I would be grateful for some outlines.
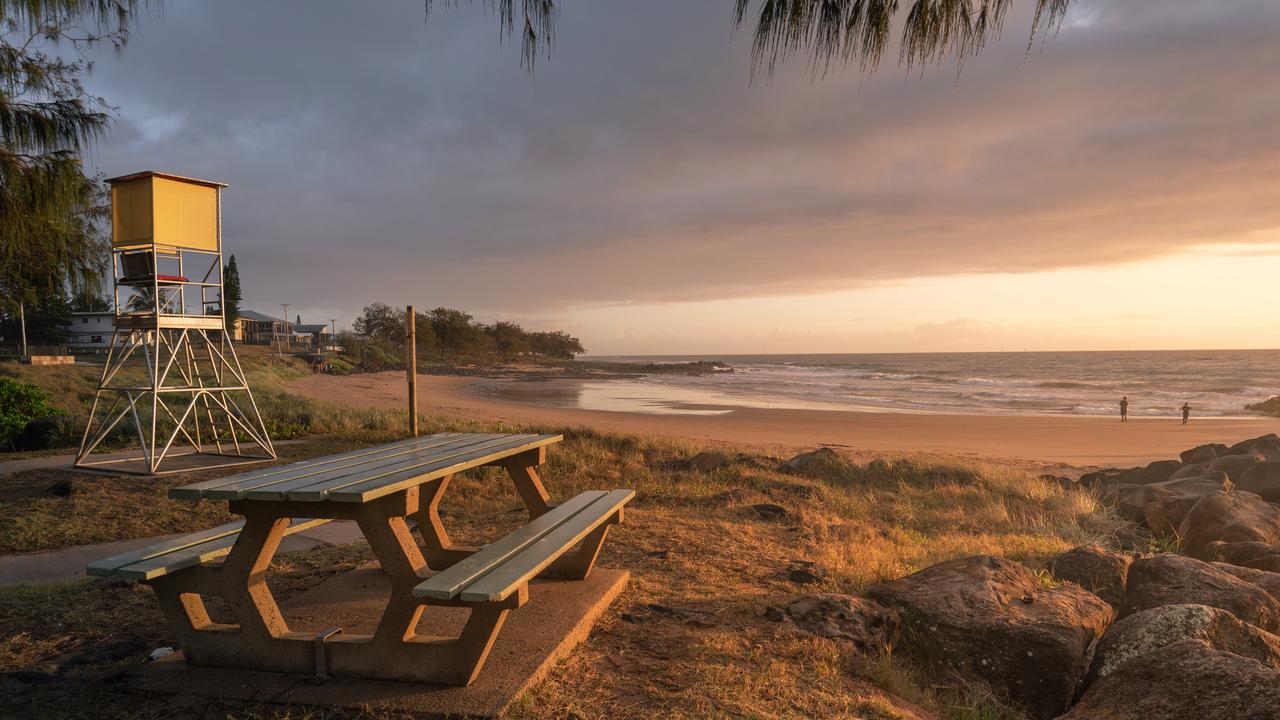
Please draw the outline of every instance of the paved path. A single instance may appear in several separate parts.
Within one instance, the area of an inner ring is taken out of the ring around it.
[[[90,562],[153,544],[175,535],[148,538],[72,547],[50,551],[0,556],[0,586],[28,583],[49,583],[85,579],[85,565]],[[279,552],[283,553],[300,551],[322,545],[333,546],[347,544],[362,540],[363,536],[354,521],[333,521],[289,536],[282,541]]]
[[[0,462],[0,475],[30,470],[55,468],[66,469],[71,469],[75,458],[74,454],[44,456]],[[137,457],[139,450],[134,449],[111,453],[96,453],[91,456],[94,460],[109,460],[128,459]],[[276,446],[283,446],[303,443],[315,438],[295,438],[297,439],[274,440],[272,444]]]

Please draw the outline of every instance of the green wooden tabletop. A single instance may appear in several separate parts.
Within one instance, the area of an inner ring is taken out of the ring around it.
[[[464,470],[489,464],[561,441],[562,435],[453,433],[440,433],[353,451],[186,485],[169,490],[170,498],[195,500],[330,501],[362,503]]]

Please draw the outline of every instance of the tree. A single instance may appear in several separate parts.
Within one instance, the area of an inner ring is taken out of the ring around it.
[[[66,342],[70,334],[71,315],[72,307],[60,289],[40,296],[33,303],[25,303],[24,312],[27,341],[32,345],[59,345]],[[9,339],[17,339],[21,334],[19,315],[15,312],[5,314],[0,320],[0,336]]]
[[[552,331],[550,332],[535,332],[530,335],[530,340],[533,352],[539,356],[556,359],[566,359],[571,360],[577,355],[585,353],[585,349],[579,339],[573,337],[563,331]]]
[[[428,312],[430,325],[439,343],[440,355],[442,359],[449,353],[455,356],[483,354],[492,343],[479,325],[474,323],[471,315],[459,310],[439,307]]]
[[[240,277],[235,256],[231,255],[224,269],[223,278],[223,307],[225,318],[225,326],[228,330],[232,330],[240,314],[240,303],[242,298]]]
[[[836,65],[856,65],[865,72],[877,68],[891,37],[893,25],[904,12],[898,0],[733,0],[733,28],[741,28],[757,3],[752,50],[752,73],[762,67],[771,74],[778,63],[798,53],[809,55],[810,70],[816,75],[824,75]],[[907,67],[944,63],[949,57],[959,65],[999,35],[1012,0],[912,0],[902,19],[902,39],[899,62]],[[549,55],[561,0],[522,0],[520,4],[521,65],[531,71],[539,54]],[[1058,26],[1072,0],[1026,0],[1036,3],[1027,47]],[[517,31],[516,0],[484,0],[485,10],[495,10],[502,34],[508,38]],[[435,0],[425,0],[425,8],[429,14]]]
[[[6,309],[69,289],[74,296],[82,289],[98,286],[105,271],[105,244],[103,226],[107,206],[100,181],[85,175],[79,158],[83,147],[99,138],[108,126],[110,109],[103,99],[88,95],[79,78],[91,68],[87,50],[106,42],[118,50],[124,46],[137,9],[137,0],[0,0],[0,307]]]
[[[530,351],[531,347],[529,334],[518,324],[505,321],[500,321],[484,327],[484,331],[493,341],[496,351],[505,357],[515,357]]]
[[[302,325],[300,314],[296,314],[296,320],[295,325]]]
[[[354,321],[353,328],[356,333],[396,345],[400,345],[404,343],[406,336],[405,316],[403,312],[392,308],[384,303],[376,302],[364,308],[361,315]]]

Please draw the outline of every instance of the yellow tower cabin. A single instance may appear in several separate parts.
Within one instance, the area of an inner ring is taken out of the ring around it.
[[[275,458],[275,453],[226,328],[223,300],[223,271],[221,233],[221,191],[227,184],[152,171],[111,178],[113,294],[115,307],[115,333],[75,466],[156,475],[165,458],[183,458],[171,472]],[[115,461],[93,461],[90,454],[119,428],[133,426],[142,450],[142,457]]]

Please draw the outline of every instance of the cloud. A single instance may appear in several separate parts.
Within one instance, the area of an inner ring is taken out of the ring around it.
[[[1273,78],[1280,3],[1080,0],[1060,33],[1025,56],[1028,3],[1017,2],[1004,40],[968,63],[958,80],[949,69],[905,77],[892,66],[867,79],[851,71],[815,83],[796,65],[767,81],[748,82],[748,37],[729,38],[729,4],[664,1],[566,3],[553,56],[531,77],[519,70],[516,44],[499,45],[493,19],[468,6],[423,18],[421,2],[320,4],[295,2],[168,3],[163,16],[146,21],[122,58],[102,58],[89,87],[121,107],[120,122],[93,159],[109,175],[150,167],[229,181],[225,218],[227,247],[240,259],[248,308],[288,301],[304,310],[353,313],[371,300],[453,305],[519,317],[548,316],[570,307],[826,292],[924,276],[1036,270],[1127,262],[1218,242],[1250,243],[1262,229],[1280,227],[1280,97]]]

